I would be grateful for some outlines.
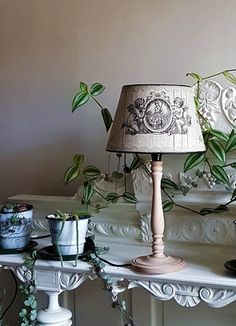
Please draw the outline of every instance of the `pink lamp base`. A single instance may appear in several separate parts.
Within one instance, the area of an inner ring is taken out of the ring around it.
[[[137,272],[148,274],[161,274],[173,272],[183,269],[185,267],[185,263],[182,258],[178,257],[174,257],[168,256],[163,255],[162,257],[156,257],[149,255],[151,256],[144,256],[138,257],[132,260],[131,265],[133,269]]]

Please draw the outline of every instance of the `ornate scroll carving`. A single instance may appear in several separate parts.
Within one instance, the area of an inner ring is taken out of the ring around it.
[[[145,288],[149,292],[155,297],[160,300],[165,301],[173,299],[180,305],[186,307],[193,307],[197,305],[201,300],[205,302],[210,306],[216,308],[223,307],[236,300],[236,291],[228,289],[222,289],[206,288],[198,286],[193,285],[179,284],[159,283],[148,281],[137,281],[137,280],[129,283],[128,289],[133,288],[139,286]]]
[[[32,280],[33,275],[31,271],[24,266],[5,266],[2,268],[7,269],[13,271],[16,275],[20,281],[24,283],[29,281]]]
[[[60,276],[59,281],[61,290],[72,290],[78,287],[85,281],[88,279],[89,279],[89,275],[85,275],[74,273],[76,274],[64,273]]]
[[[124,237],[128,237],[136,239],[140,238],[140,229],[137,227],[133,225],[132,226],[116,224],[100,223],[91,223],[92,230],[95,234],[99,235]]]

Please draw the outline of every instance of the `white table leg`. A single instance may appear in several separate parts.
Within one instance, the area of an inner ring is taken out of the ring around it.
[[[61,292],[48,292],[44,291],[44,292],[48,297],[48,304],[47,308],[43,309],[38,312],[37,322],[37,326],[68,326],[72,325],[72,321],[71,320],[72,314],[70,310],[62,307],[60,307],[58,298],[60,293]]]

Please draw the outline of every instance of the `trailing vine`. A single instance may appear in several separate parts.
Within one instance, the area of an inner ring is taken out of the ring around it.
[[[167,198],[163,203],[163,207],[164,211],[168,211],[174,206],[186,209],[200,215],[204,215],[214,213],[220,213],[228,211],[230,204],[236,201],[236,183],[231,188],[230,184],[230,180],[227,172],[229,168],[236,170],[236,161],[231,162],[230,154],[236,150],[236,134],[234,128],[229,134],[213,129],[206,117],[199,112],[201,83],[205,80],[213,78],[221,75],[233,84],[236,84],[236,77],[231,72],[236,71],[236,69],[230,69],[210,75],[210,76],[203,77],[195,73],[188,73],[187,76],[191,76],[195,81],[195,104],[200,118],[203,131],[203,135],[206,151],[202,153],[193,153],[188,156],[184,163],[183,169],[185,173],[195,168],[197,168],[192,176],[188,176],[188,181],[185,186],[180,186],[171,180],[164,178],[162,180],[161,186],[163,191]],[[216,184],[224,186],[226,190],[230,192],[231,196],[230,200],[225,203],[223,203],[214,208],[203,208],[198,211],[189,208],[178,204],[174,199],[175,194],[180,193],[186,196],[189,191],[194,188],[197,188],[201,180],[205,180],[208,184],[209,188],[213,188]]]
[[[34,276],[33,269],[35,262],[37,258],[37,250],[35,250],[30,253],[27,256],[22,267],[23,270],[27,279],[25,283],[19,286],[19,288],[24,297],[24,306],[20,312],[19,311],[20,322],[20,326],[32,326],[36,325],[37,313],[37,303],[35,295],[37,290],[34,280]]]

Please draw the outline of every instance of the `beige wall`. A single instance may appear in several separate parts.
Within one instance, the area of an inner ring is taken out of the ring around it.
[[[235,22],[236,0],[204,0],[71,0],[0,0],[0,109],[1,113],[0,126],[0,177],[1,181],[0,200],[17,193],[51,194],[72,194],[77,184],[65,187],[62,181],[62,176],[74,152],[82,152],[86,154],[88,163],[97,163],[101,168],[106,166],[107,157],[105,153],[106,137],[98,109],[91,105],[72,114],[70,110],[72,96],[78,88],[81,80],[90,83],[100,80],[107,88],[106,93],[100,99],[114,112],[122,84],[147,82],[189,83],[185,76],[187,71],[196,71],[205,75],[224,69],[236,67],[235,56],[236,45],[235,40],[236,33]]]

